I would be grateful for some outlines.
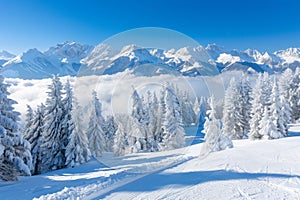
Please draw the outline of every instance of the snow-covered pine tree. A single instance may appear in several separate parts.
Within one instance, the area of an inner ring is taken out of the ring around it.
[[[300,67],[297,67],[294,74],[292,84],[293,82],[292,89],[292,98],[290,99],[292,112],[293,119],[296,121],[300,119]]]
[[[63,152],[63,156],[64,154],[66,159],[65,150],[66,152],[66,148],[71,138],[70,136],[74,130],[75,128],[74,122],[72,118],[73,104],[73,94],[69,79],[67,81],[64,87],[65,92],[65,96],[62,100],[63,109],[62,118],[62,130],[61,137],[62,135]]]
[[[74,104],[71,117],[72,118],[69,119],[73,121],[69,123],[69,130],[70,132],[68,145],[66,147],[66,163],[65,163],[67,167],[73,167],[75,166],[86,162],[90,159],[91,155],[88,145],[88,140],[86,135],[83,131],[82,121],[79,112],[79,106],[77,102],[75,100]]]
[[[179,97],[183,98],[180,100],[181,108],[182,117],[183,123],[185,126],[189,126],[195,123],[195,119],[196,117],[189,93],[186,91],[182,93],[184,94]]]
[[[200,105],[200,102],[198,98],[196,96],[196,98],[193,105],[193,110],[195,114],[195,119],[194,123],[197,124],[199,120]]]
[[[281,105],[278,88],[276,79],[274,76],[272,91],[270,99],[271,106],[270,104],[270,109],[269,114],[270,112],[270,117],[277,130],[278,134],[276,134],[280,137],[287,136],[286,128],[284,122],[284,116],[283,112],[281,108],[282,107]],[[276,139],[277,138],[269,137],[272,139]]]
[[[118,128],[114,118],[113,116],[107,116],[105,120],[105,123],[103,129],[105,131],[106,147],[106,151],[111,152],[113,151],[114,140],[117,129]]]
[[[24,138],[28,140],[31,146],[32,161],[33,167],[32,174],[40,174],[41,172],[41,158],[40,151],[41,151],[40,147],[42,142],[43,126],[44,115],[43,112],[45,108],[43,104],[40,104],[42,105],[38,106],[31,120],[30,125],[26,130],[25,128],[25,133]]]
[[[288,134],[288,125],[291,121],[291,109],[289,105],[290,104],[286,102],[288,101],[282,96],[280,96],[280,101],[281,109],[283,116],[282,121],[283,119],[283,124],[285,128],[285,131],[283,131],[287,134],[285,136],[289,135]]]
[[[267,107],[265,98],[263,97],[267,94],[264,94],[264,90],[262,88],[265,86],[263,80],[262,74],[259,74],[252,92],[252,99],[251,104],[252,106],[251,111],[250,128],[249,135],[249,139],[260,139],[262,138],[262,134],[261,136],[259,130],[260,129],[259,125],[262,118],[264,112],[264,108]]]
[[[251,112],[251,103],[252,99],[251,95],[252,89],[250,84],[249,77],[244,74],[243,75],[238,85],[239,87],[239,93],[241,101],[240,103],[240,107],[241,111],[240,110],[241,116],[241,128],[244,136],[247,136],[250,129],[250,124],[249,124]]]
[[[158,124],[157,124],[159,119],[158,118],[157,114],[158,112],[158,100],[155,93],[152,94],[149,90],[147,93],[147,101],[145,106],[146,108],[146,115],[148,116],[147,133],[147,149],[150,151],[158,151],[157,136],[157,134],[159,130]]]
[[[132,109],[131,116],[133,120],[131,124],[132,124],[132,130],[128,136],[129,145],[132,146],[133,151],[136,152],[143,151],[147,151],[149,146],[147,141],[147,137],[148,131],[147,126],[149,121],[148,110],[145,111],[145,109],[143,106],[143,102],[136,90],[134,89],[133,93],[131,97],[132,101]]]
[[[157,127],[155,135],[156,135],[156,142],[160,145],[161,142],[162,144],[163,136],[163,128],[162,124],[165,119],[164,118],[166,110],[166,103],[164,98],[165,96],[166,91],[166,87],[164,86],[163,86],[160,91],[158,104],[156,117],[157,121]]]
[[[93,91],[92,95],[91,110],[88,127],[86,134],[88,138],[90,151],[93,156],[98,157],[102,156],[102,152],[106,149],[106,144],[105,133],[103,129],[102,128],[104,123],[104,119],[102,115],[102,111],[101,106],[102,106],[97,96],[97,95],[96,91]]]
[[[30,175],[30,171],[32,167],[32,159],[30,151],[30,144],[23,136],[20,132],[19,124],[17,122],[19,118],[19,113],[15,111],[12,105],[17,103],[8,97],[9,93],[7,90],[8,85],[4,83],[4,79],[0,74],[0,180],[9,181],[17,180],[17,175]]]
[[[24,139],[25,137],[28,141],[27,133],[29,130],[28,126],[29,127],[30,127],[32,122],[32,120],[34,116],[33,110],[32,110],[31,106],[27,105],[27,111],[25,117],[25,125],[23,131]]]
[[[289,105],[291,109],[291,120],[294,121],[300,118],[300,106],[299,102],[300,96],[300,91],[299,87],[300,83],[300,68],[297,68],[293,74],[293,71],[289,68],[282,73],[279,82],[280,95],[282,95]]]
[[[226,136],[221,133],[220,124],[220,120],[216,118],[215,104],[215,100],[213,96],[211,97],[210,97],[208,101],[210,108],[211,109],[207,111],[207,117],[204,125],[204,129],[205,137],[204,136],[205,141],[202,147],[201,151],[201,155],[203,155],[211,152],[220,151],[228,148],[232,148],[233,146],[232,142],[229,137]]]
[[[242,101],[235,78],[231,78],[230,84],[225,93],[224,108],[223,113],[223,122],[222,133],[227,136],[231,139],[242,139],[244,136],[244,131],[242,127],[243,122],[242,119],[242,115],[241,110],[242,112],[241,103]]]
[[[197,119],[198,117],[198,122],[197,126],[198,126],[197,130],[197,134],[202,133],[202,132],[204,129],[204,125],[206,120],[207,104],[206,99],[203,97],[200,98],[199,109],[198,115]]]
[[[269,111],[267,107],[265,107],[263,115],[259,125],[259,133],[261,137],[261,138],[266,139],[276,139],[281,137],[282,136],[278,129],[274,123],[271,116],[270,117]]]
[[[115,156],[120,156],[125,155],[129,147],[128,138],[127,139],[128,129],[128,120],[129,116],[128,116],[120,115],[122,116],[117,116],[117,121],[119,122],[121,122],[117,124],[118,128],[115,135],[114,142],[113,150]]]
[[[166,106],[165,108],[165,112],[163,112],[163,123],[162,121],[163,137],[162,144],[160,145],[162,150],[167,150],[179,148],[184,146],[185,144],[184,136],[185,134],[183,127],[179,101],[175,94],[173,89],[170,87],[166,87],[166,91],[164,97],[164,101]]]
[[[64,109],[62,101],[62,84],[58,76],[56,74],[52,79],[52,83],[48,87],[49,91],[47,92],[48,96],[46,100],[44,117],[43,126],[42,143],[41,148],[41,172],[45,172],[47,171],[59,169],[65,167],[65,157],[64,153],[65,149],[62,138],[64,138],[62,129],[63,127],[62,121],[63,119],[63,109]]]

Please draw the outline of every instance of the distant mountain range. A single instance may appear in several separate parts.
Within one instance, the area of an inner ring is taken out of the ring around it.
[[[177,50],[173,49],[165,50],[154,48],[142,48],[135,45],[124,46],[121,50],[117,50],[106,44],[102,44],[95,47],[88,45],[84,45],[73,42],[66,42],[50,48],[46,52],[41,52],[36,49],[31,49],[21,54],[16,56],[5,51],[0,52],[0,72],[3,76],[13,78],[34,79],[38,79],[50,77],[54,74],[75,76],[80,68],[80,74],[113,74],[129,69],[138,74],[141,69],[137,66],[144,66],[143,75],[149,75],[167,73],[171,70],[187,76],[194,76],[212,74],[227,71],[238,70],[243,71],[248,73],[263,72],[275,73],[280,72],[287,68],[293,68],[300,67],[300,48],[290,48],[272,53],[267,52],[263,53],[256,50],[248,49],[244,51],[232,50],[228,50],[214,44],[209,45],[205,48],[201,46],[195,47],[184,47]]]

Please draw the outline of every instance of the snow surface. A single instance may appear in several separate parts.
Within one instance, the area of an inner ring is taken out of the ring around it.
[[[234,148],[200,157],[201,143],[175,150],[163,152],[134,154],[117,158],[107,153],[99,160],[94,159],[88,163],[74,168],[63,169],[32,177],[21,177],[19,182],[6,182],[0,183],[0,189],[1,199],[103,199],[300,199],[300,193],[300,148],[300,124],[293,124],[290,128],[289,137],[276,140],[265,140],[261,141],[239,140],[233,141]],[[196,129],[190,128],[189,133],[191,137]],[[109,168],[98,161],[103,161]]]

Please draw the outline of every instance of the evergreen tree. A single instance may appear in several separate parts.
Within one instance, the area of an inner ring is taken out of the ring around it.
[[[24,138],[28,138],[26,137],[28,130],[29,132],[29,127],[31,126],[32,120],[34,116],[34,114],[32,109],[28,104],[27,107],[27,111],[25,117],[25,125],[23,131]]]
[[[65,148],[63,139],[65,138],[62,131],[63,127],[62,121],[63,119],[63,115],[64,109],[62,101],[62,85],[59,78],[56,74],[52,79],[52,83],[48,87],[50,91],[48,92],[48,96],[46,101],[46,105],[43,124],[43,133],[41,149],[41,172],[44,172],[57,169],[63,168],[65,165],[65,154],[64,156]]]
[[[115,135],[114,142],[113,151],[114,149],[114,155],[116,156],[120,156],[125,155],[127,150],[129,147],[127,135],[128,133],[128,116],[118,116],[118,120],[120,123],[118,124],[118,128]]]
[[[103,130],[105,131],[106,147],[106,151],[110,151],[109,152],[113,151],[114,140],[117,129],[118,128],[114,118],[113,116],[107,116],[107,118],[106,118]]]
[[[162,126],[163,130],[163,138],[162,142],[161,147],[163,150],[167,150],[179,148],[184,146],[185,144],[184,136],[185,134],[183,127],[179,101],[174,92],[174,90],[167,86],[164,98],[164,102],[166,103],[166,108],[164,113]]]
[[[213,96],[209,99],[209,103],[211,110],[207,110],[207,118],[204,125],[204,129],[205,137],[204,136],[205,142],[202,147],[201,151],[201,155],[216,151],[220,151],[228,148],[232,148],[233,146],[232,142],[229,137],[226,136],[221,133],[220,125],[220,121],[216,117],[215,104],[215,100]]]
[[[252,92],[252,98],[251,105],[252,103],[251,114],[250,125],[249,138],[252,139],[261,139],[262,137],[262,135],[260,135],[259,129],[260,122],[262,119],[263,114],[264,112],[264,108],[268,106],[267,105],[265,95],[266,95],[264,92],[263,87],[265,87],[265,83],[264,85],[262,74],[259,74],[258,78]]]
[[[90,151],[88,147],[88,140],[86,135],[83,131],[83,128],[81,123],[80,114],[78,113],[79,107],[77,103],[76,104],[76,108],[72,111],[72,115],[70,120],[72,120],[72,123],[70,123],[70,129],[73,131],[70,131],[69,140],[68,144],[66,148],[66,166],[71,167],[87,162],[90,159],[91,155]]]
[[[287,135],[286,128],[284,122],[284,116],[283,112],[281,108],[282,107],[281,105],[278,88],[276,78],[274,78],[272,91],[270,99],[271,103],[270,108],[270,116],[273,123],[278,133],[277,135],[281,135],[278,137],[282,137]],[[271,138],[273,139],[272,136]]]
[[[102,152],[106,149],[106,144],[105,133],[103,130],[104,119],[102,115],[101,104],[99,100],[95,91],[93,91],[92,96],[91,112],[87,131],[87,135],[89,143],[89,148],[91,152],[92,155],[98,157],[102,156]]]
[[[143,107],[143,102],[136,90],[134,89],[132,96],[132,111],[131,116],[133,121],[131,121],[132,129],[129,134],[128,137],[129,145],[132,146],[132,151],[135,152],[143,151],[147,151],[149,146],[147,139],[149,132],[148,126],[149,122],[149,114],[148,110]]]
[[[198,122],[197,127],[198,125],[197,131],[198,135],[200,133],[204,130],[204,126],[206,119],[207,105],[206,101],[204,97],[202,97],[200,98],[199,109],[198,115],[197,119],[198,117]]]
[[[225,98],[223,114],[223,125],[222,130],[223,134],[227,136],[232,139],[242,139],[244,136],[244,131],[242,127],[243,122],[242,120],[242,116],[243,118],[241,111],[242,111],[241,104],[242,101],[241,96],[239,92],[237,84],[234,78],[232,78],[230,82],[230,84],[225,94]]]
[[[64,88],[65,92],[65,96],[62,100],[63,109],[62,118],[62,131],[61,135],[62,137],[63,151],[63,155],[65,155],[66,148],[69,142],[71,137],[70,136],[74,130],[75,128],[75,126],[72,118],[73,104],[73,94],[69,80],[68,80],[65,85]]]
[[[282,74],[279,81],[279,85],[280,93],[286,100],[288,102],[291,109],[291,121],[295,121],[300,118],[300,106],[299,102],[300,96],[300,91],[299,87],[300,83],[300,68],[297,68],[294,74],[292,70],[288,68]]]
[[[195,118],[196,118],[192,102],[191,103],[190,97],[188,93],[189,92],[184,92],[183,95],[179,96],[181,97],[180,99],[182,100],[179,100],[181,108],[181,111],[183,123],[185,126],[189,126],[195,123]]]
[[[153,151],[157,151],[159,150],[158,145],[158,134],[160,130],[159,124],[158,123],[160,119],[158,118],[161,116],[157,116],[158,112],[159,105],[158,100],[155,93],[152,94],[149,90],[147,94],[148,96],[148,105],[147,107],[149,119],[148,130],[149,130],[148,133],[147,141],[149,145],[149,150],[153,152]]]
[[[249,124],[251,113],[251,103],[252,99],[251,95],[252,89],[250,85],[249,77],[247,77],[244,73],[239,84],[238,83],[238,87],[240,98],[241,101],[239,102],[240,106],[239,106],[241,110],[240,109],[241,117],[241,129],[243,133],[244,136],[247,136],[250,129],[250,124]]]
[[[268,109],[269,108],[265,107],[263,115],[259,125],[259,133],[261,137],[261,138],[266,139],[276,139],[281,137],[281,135],[276,126],[272,120],[271,115],[270,117]]]
[[[42,142],[43,126],[44,113],[43,112],[45,108],[43,104],[41,104],[41,105],[37,107],[37,109],[34,114],[33,117],[30,122],[30,126],[28,126],[26,130],[25,128],[25,133],[24,138],[28,140],[31,146],[32,161],[33,167],[32,174],[40,174],[42,169],[41,168],[41,157],[40,153],[41,151],[40,147]]]
[[[281,109],[283,117],[282,119],[283,121],[283,126],[285,127],[284,134],[285,132],[284,136],[287,136],[288,134],[288,125],[291,121],[291,109],[285,98],[282,96],[280,96],[280,101]]]
[[[168,87],[164,86],[163,86],[160,91],[159,101],[157,115],[157,120],[158,118],[157,125],[156,140],[159,145],[162,143],[163,139],[163,134],[164,130],[163,127],[163,123],[166,119],[165,120],[166,112],[166,101],[165,103],[166,88]]]
[[[17,175],[30,175],[30,171],[32,167],[32,159],[30,151],[30,144],[23,136],[20,132],[19,124],[17,122],[19,118],[19,113],[15,111],[12,105],[17,103],[8,97],[9,93],[7,90],[8,85],[4,83],[4,80],[2,76],[0,76],[0,180],[9,181],[17,180]]]

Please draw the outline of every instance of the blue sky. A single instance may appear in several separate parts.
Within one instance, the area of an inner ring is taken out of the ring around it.
[[[160,0],[125,0],[84,0],[80,1],[58,0],[0,0],[0,50],[4,49],[14,53],[19,53],[33,47],[44,50],[53,45],[69,40],[95,45],[116,34],[130,29],[142,27],[162,27],[172,29],[186,34],[205,46],[209,43],[216,43],[225,47],[243,50],[249,47],[264,51],[272,51],[289,47],[300,47],[300,16],[299,12],[300,0],[218,0],[207,0],[203,1],[179,0],[166,1]]]

